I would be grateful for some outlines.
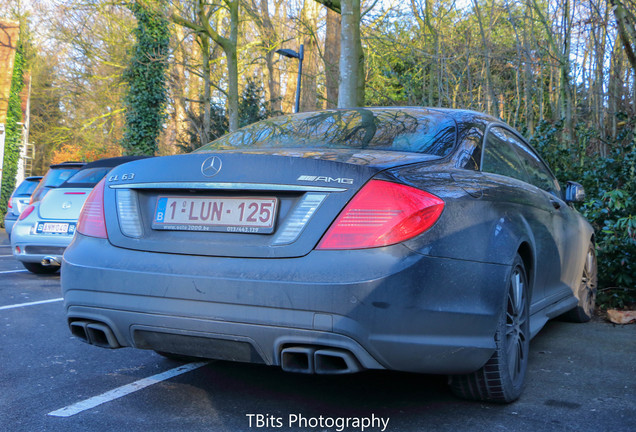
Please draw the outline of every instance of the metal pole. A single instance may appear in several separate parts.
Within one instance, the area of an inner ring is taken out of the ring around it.
[[[302,66],[304,55],[304,46],[302,43],[300,46],[298,59],[299,59],[298,75],[297,80],[297,85],[295,101],[295,113],[299,113],[300,94],[301,88]]]

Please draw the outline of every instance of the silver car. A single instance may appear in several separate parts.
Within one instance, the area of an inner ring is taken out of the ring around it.
[[[8,206],[4,221],[5,229],[10,239],[13,225],[15,224],[22,211],[28,206],[34,191],[37,187],[43,176],[29,176],[20,183],[11,196],[8,201]]]
[[[26,269],[34,273],[55,273],[60,267],[62,254],[73,238],[78,218],[84,202],[95,185],[115,166],[139,158],[137,157],[117,157],[100,160],[87,164],[56,188],[50,189],[40,201],[34,202],[25,208],[14,227],[11,243],[14,256],[23,264]]]

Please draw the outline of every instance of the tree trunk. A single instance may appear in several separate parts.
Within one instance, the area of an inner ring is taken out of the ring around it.
[[[315,111],[318,107],[317,82],[316,78],[318,73],[318,59],[319,55],[318,51],[316,34],[317,30],[319,9],[318,4],[313,0],[305,0],[302,11],[302,19],[304,27],[303,43],[304,47],[304,55],[302,76],[300,106],[299,109],[301,112],[308,111]]]
[[[256,26],[261,40],[260,47],[264,50],[265,62],[267,70],[267,84],[265,88],[266,98],[270,109],[275,112],[281,112],[280,81],[280,71],[276,65],[279,58],[279,54],[275,53],[275,48],[278,47],[282,36],[277,34],[271,19],[268,0],[251,0],[251,6],[248,6],[247,11],[252,17],[252,21]]]
[[[344,0],[341,2],[342,12],[341,43],[340,64],[340,76],[338,106],[340,108],[348,108],[358,106],[358,87],[360,52],[359,54],[360,40],[360,0]]]
[[[205,36],[200,36],[201,48],[201,59],[202,63],[203,85],[204,92],[202,96],[204,116],[203,117],[203,124],[200,130],[200,142],[202,146],[210,141],[211,100],[211,89],[210,66],[210,52],[209,39]]]
[[[358,53],[358,69],[357,73],[358,75],[356,91],[357,104],[355,105],[361,107],[365,105],[366,72],[365,63],[364,51],[363,50],[359,28],[360,18],[358,18],[358,22],[357,43],[358,47],[357,51]]]
[[[185,80],[186,72],[186,57],[183,44],[184,36],[183,26],[175,26],[176,37],[179,43],[174,52],[175,61],[172,71],[172,82],[174,105],[174,112],[171,121],[172,125],[171,129],[171,133],[167,138],[160,149],[160,154],[174,154],[178,152],[177,144],[185,144],[187,140],[186,128],[187,116],[185,103],[186,95],[186,84]]]
[[[286,80],[285,93],[282,99],[282,109],[284,113],[292,113],[294,110],[296,89],[297,87],[298,66],[295,60],[293,64],[292,63],[292,59],[287,59],[288,66],[289,65],[292,64],[293,67],[286,67]]]
[[[485,63],[486,93],[486,113],[493,115],[499,115],[497,100],[492,83],[490,42],[486,36],[482,19],[481,11],[477,0],[473,0],[475,14],[477,18],[484,50]],[[494,7],[491,7],[491,28],[492,26],[492,14],[494,11]],[[493,1],[494,6],[494,0]]]
[[[325,72],[327,108],[336,108],[338,103],[339,69],[339,64],[341,32],[341,15],[327,8],[325,44],[324,53]]]
[[[228,41],[220,44],[223,48],[227,58],[228,74],[228,101],[229,129],[231,133],[239,128],[239,116],[238,107],[239,103],[238,82],[238,60],[237,56],[238,34],[239,12],[239,0],[224,0],[230,12],[230,36]]]

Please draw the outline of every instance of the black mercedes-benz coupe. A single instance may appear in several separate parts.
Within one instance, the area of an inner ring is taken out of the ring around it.
[[[116,167],[91,193],[80,217],[74,240],[63,256],[62,285],[70,332],[85,342],[108,348],[131,347],[154,350],[170,357],[187,356],[277,365],[290,372],[332,374],[381,369],[449,375],[453,393],[468,399],[509,402],[519,398],[525,381],[530,340],[550,318],[565,314],[574,321],[588,321],[593,313],[596,289],[596,266],[593,229],[571,205],[585,196],[581,185],[570,181],[563,189],[539,155],[516,131],[493,117],[469,111],[412,107],[332,110],[281,116],[250,125],[206,145],[191,154],[141,160]]]

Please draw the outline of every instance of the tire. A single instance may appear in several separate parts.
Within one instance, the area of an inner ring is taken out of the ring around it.
[[[525,385],[525,377],[528,363],[530,335],[529,324],[529,307],[527,275],[521,257],[517,255],[513,263],[507,283],[506,293],[495,336],[496,349],[492,356],[482,368],[470,374],[451,376],[450,381],[451,390],[456,396],[466,399],[502,403],[510,403],[519,398]]]
[[[30,272],[37,274],[52,274],[58,271],[61,268],[58,266],[44,266],[38,263],[26,262],[22,262],[23,266]]]
[[[590,243],[586,257],[584,267],[582,272],[581,279],[576,296],[578,299],[578,305],[573,309],[565,313],[563,317],[567,320],[572,322],[583,323],[590,321],[594,314],[597,289],[597,263],[594,244]]]

